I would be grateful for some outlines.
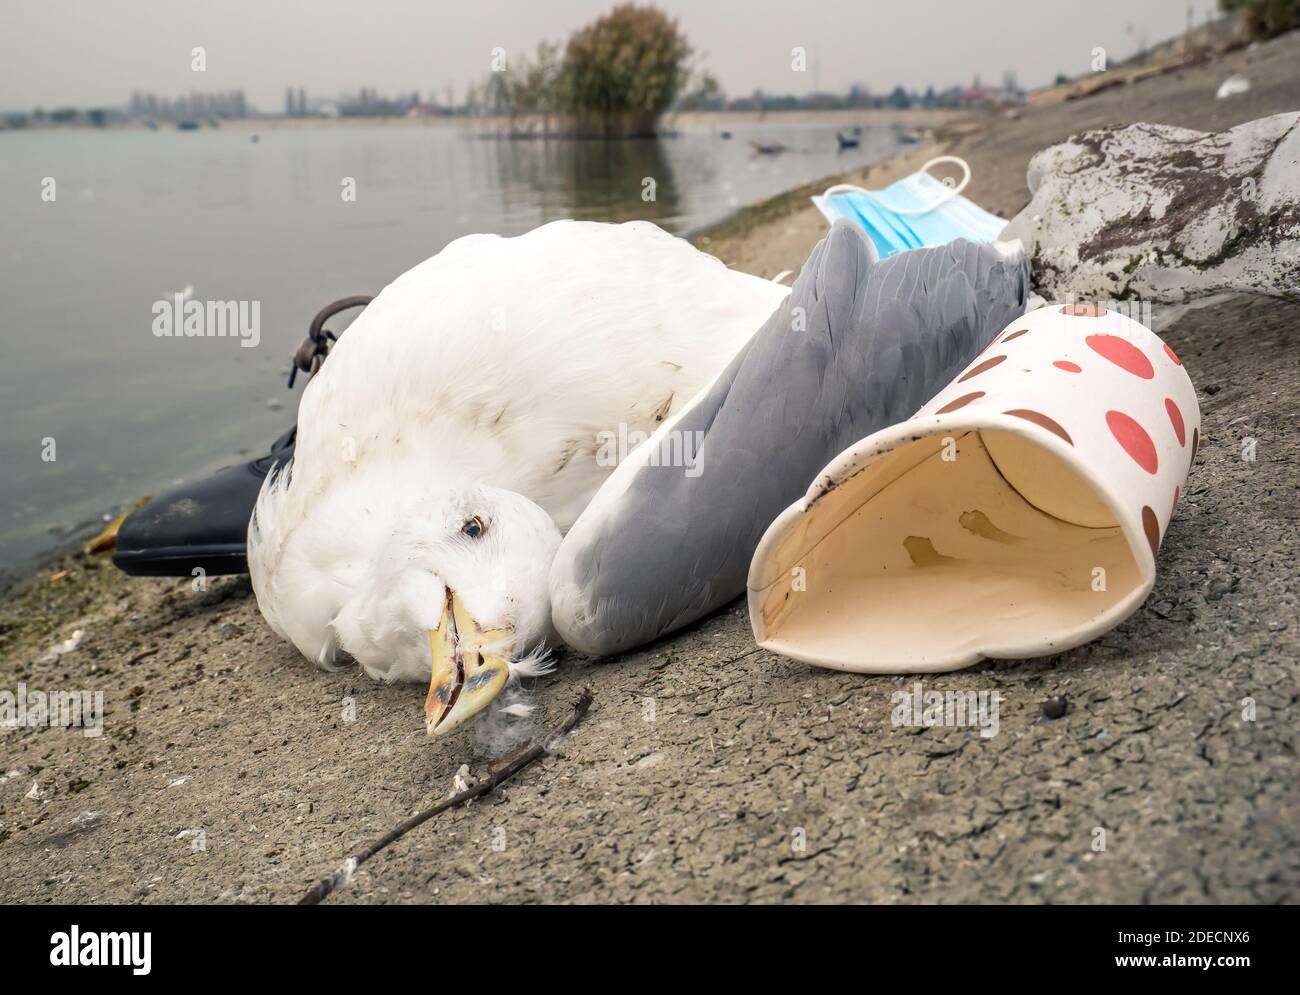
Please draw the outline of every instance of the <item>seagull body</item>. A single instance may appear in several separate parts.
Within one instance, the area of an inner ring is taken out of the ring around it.
[[[788,288],[734,271],[646,221],[615,225],[564,221],[513,238],[468,235],[393,281],[357,318],[302,396],[293,463],[267,478],[249,526],[249,570],[260,609],[273,629],[324,668],[351,656],[374,678],[432,681],[425,710],[430,733],[452,730],[492,700],[512,674],[528,673],[532,652],[555,638],[546,579],[560,539],[614,468],[606,440],[650,433],[714,379],[781,302]]]

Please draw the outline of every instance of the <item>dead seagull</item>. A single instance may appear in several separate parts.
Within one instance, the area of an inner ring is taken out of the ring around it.
[[[431,734],[447,733],[484,708],[513,676],[538,672],[538,651],[554,637],[547,583],[549,567],[562,537],[618,462],[608,440],[648,435],[718,373],[777,307],[789,289],[733,270],[645,221],[614,225],[564,221],[513,238],[468,235],[395,280],[359,316],[301,397],[295,457],[263,485],[249,529],[247,558],[258,605],[270,626],[309,659],[328,669],[352,657],[374,679],[430,681],[425,724]]]

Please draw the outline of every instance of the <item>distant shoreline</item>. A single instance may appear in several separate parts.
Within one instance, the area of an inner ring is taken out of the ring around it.
[[[804,109],[773,111],[689,112],[666,116],[663,122],[665,133],[688,127],[713,126],[723,130],[729,125],[827,123],[870,126],[938,127],[974,113],[968,110],[843,108],[839,109]],[[248,132],[326,128],[454,128],[473,133],[490,134],[506,130],[511,120],[504,116],[460,117],[295,117],[269,116],[219,120],[215,127],[202,122],[197,131],[221,130],[225,129]],[[157,129],[150,129],[144,122],[133,120],[96,126],[85,121],[31,124],[18,128],[0,128],[0,134],[65,131],[179,131],[175,122],[158,122]]]

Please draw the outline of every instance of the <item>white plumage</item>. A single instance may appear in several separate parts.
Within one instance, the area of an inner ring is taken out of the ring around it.
[[[329,667],[340,650],[357,659],[370,675],[388,680],[430,678],[429,634],[439,629],[454,593],[480,630],[507,634],[513,661],[552,637],[546,574],[560,539],[614,467],[597,463],[603,432],[649,432],[710,382],[777,306],[788,289],[733,270],[647,222],[612,225],[563,221],[512,239],[483,234],[462,238],[392,282],[359,316],[302,395],[292,472],[275,474],[263,488],[249,532],[249,568],[260,608],[272,628],[314,661]]]

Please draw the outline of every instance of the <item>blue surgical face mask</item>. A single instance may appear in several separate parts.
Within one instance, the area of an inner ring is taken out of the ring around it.
[[[979,242],[994,242],[1008,222],[978,207],[960,194],[970,180],[969,166],[958,157],[942,156],[927,162],[920,172],[912,174],[878,192],[847,185],[832,186],[820,197],[812,198],[814,203],[830,222],[842,217],[850,219],[865,230],[882,258],[915,248],[940,246],[958,238]],[[942,162],[954,162],[963,169],[963,179],[954,187],[929,175],[928,168]]]

